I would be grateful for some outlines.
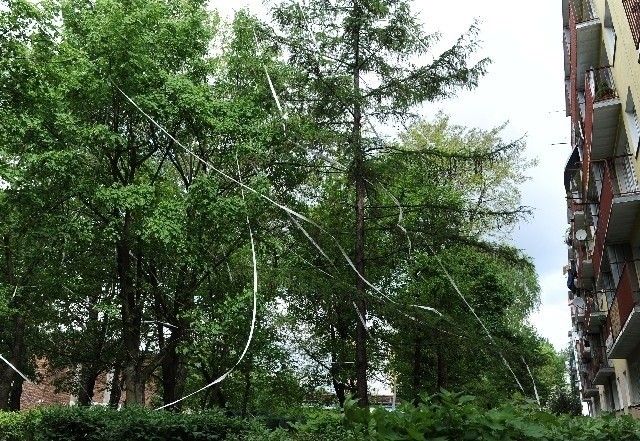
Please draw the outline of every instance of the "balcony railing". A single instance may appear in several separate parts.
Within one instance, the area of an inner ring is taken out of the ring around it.
[[[624,8],[634,41],[637,50],[640,46],[640,0],[621,0]]]
[[[576,268],[577,266],[577,278],[580,282],[582,281],[583,271],[583,264],[585,257],[584,255],[585,253],[582,247],[583,246],[578,246],[576,249],[578,256],[577,263]]]
[[[593,384],[591,379],[589,373],[581,374],[582,395],[584,399],[588,399],[594,397],[596,397],[599,393],[597,386]]]
[[[590,69],[586,72],[585,79],[585,104],[584,127],[584,140],[582,169],[583,177],[588,177],[591,164],[593,139],[594,113],[594,104],[608,100],[618,98],[617,93],[613,82],[613,78],[610,67],[606,66],[595,69]],[[585,178],[583,181],[583,199],[586,199],[588,191],[589,179]]]
[[[570,96],[570,108],[572,128],[571,132],[572,136],[572,147],[576,145],[576,134],[580,115],[578,110],[577,87],[577,26],[575,8],[573,1],[569,1],[569,29],[570,33],[569,52],[569,62]]]
[[[599,332],[599,328],[606,312],[606,299],[604,299],[605,293],[597,292],[594,297],[589,297],[586,302],[585,311],[585,317],[584,321],[586,330],[591,333]]]
[[[616,290],[614,299],[610,307],[603,332],[607,348],[610,350],[618,338],[636,304],[635,295],[631,275],[631,263],[626,263],[621,274]],[[612,352],[612,358],[620,358],[614,357]]]
[[[593,95],[593,102],[595,103],[609,99],[617,98],[618,96],[614,85],[612,72],[610,66],[605,66],[599,68],[590,70],[586,80],[589,90]]]
[[[573,6],[575,14],[576,22],[581,23],[593,20],[597,18],[591,0],[570,0],[571,7]]]
[[[582,196],[583,200],[587,200],[591,161],[591,150],[593,127],[593,109],[594,97],[591,85],[592,79],[591,72],[588,72],[585,78],[585,105],[584,128],[584,133],[585,135],[583,149],[582,175],[583,177],[582,182],[583,186],[582,191]]]
[[[607,358],[606,347],[602,346],[592,348],[593,356],[590,366],[590,377],[592,385],[605,384],[605,379],[610,376],[614,375],[613,363]]]
[[[604,175],[602,181],[602,190],[600,196],[599,213],[595,244],[593,255],[594,272],[596,279],[599,277],[603,254],[607,229],[613,201],[613,187],[611,179],[611,175],[608,164],[604,161]]]
[[[616,297],[618,300],[620,320],[621,327],[624,325],[635,305],[633,289],[630,273],[629,264],[625,264],[616,293]]]

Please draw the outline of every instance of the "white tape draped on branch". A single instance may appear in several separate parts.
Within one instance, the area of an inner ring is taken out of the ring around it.
[[[243,351],[239,358],[233,366],[223,374],[210,383],[195,391],[177,400],[157,408],[156,410],[158,410],[172,406],[215,385],[221,382],[231,374],[243,360],[249,348],[254,333],[257,313],[257,302],[258,280],[257,263],[254,239],[248,215],[247,213],[246,220],[249,233],[252,254],[253,272],[253,305],[251,325],[249,335]],[[240,169],[238,163],[238,172],[239,178],[241,181]],[[241,197],[245,200],[244,190]]]
[[[286,116],[282,107],[274,86],[269,73],[266,65],[263,65],[267,80],[273,97],[282,119],[282,124],[283,130],[286,134],[286,128],[284,120],[286,120]],[[256,33],[255,34],[255,29],[252,29],[255,43],[257,51],[259,49],[259,45]]]
[[[142,114],[161,131],[186,152],[205,165],[211,170],[228,180],[236,184],[242,189],[246,190],[267,201],[284,212],[317,228],[324,234],[331,238],[332,241],[338,249],[349,266],[364,283],[385,299],[395,304],[399,304],[386,294],[379,288],[367,280],[357,269],[348,254],[333,235],[317,223],[298,212],[276,201],[268,196],[263,194],[216,167],[214,165],[202,158],[191,149],[186,146],[167,131],[165,127],[160,124],[152,117],[148,114],[112,80],[109,79],[112,85]],[[440,315],[442,315],[434,309],[429,307],[421,307],[419,308],[435,312]]]
[[[525,393],[523,386],[508,362],[499,349],[496,343],[488,329],[484,324],[471,305],[464,296],[440,259],[434,251],[432,247],[429,245],[429,249],[454,289],[482,327],[489,339],[496,349],[506,367],[511,373],[522,392]]]
[[[30,382],[31,382],[28,377],[19,370],[10,362],[4,357],[0,354],[0,360],[1,360],[5,363],[13,370],[25,380],[25,381]]]

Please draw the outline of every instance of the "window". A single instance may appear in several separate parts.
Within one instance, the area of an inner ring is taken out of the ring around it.
[[[640,130],[637,117],[636,108],[630,88],[628,88],[625,106],[624,118],[630,145],[631,151],[635,150],[635,157],[638,158],[640,143]]]
[[[608,0],[605,4],[604,29],[604,39],[605,47],[608,57],[608,61],[610,65],[614,65],[615,59],[615,55],[617,38],[610,11]]]

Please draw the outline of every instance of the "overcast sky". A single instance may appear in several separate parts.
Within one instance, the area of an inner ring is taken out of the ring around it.
[[[561,3],[555,0],[541,0],[534,3],[515,2],[511,0],[459,0],[455,1],[414,1],[415,10],[419,11],[427,32],[439,31],[451,42],[467,29],[474,19],[481,20],[479,37],[482,42],[479,56],[492,58],[488,75],[482,79],[477,89],[461,93],[454,99],[425,107],[424,118],[431,119],[440,109],[451,115],[452,123],[485,129],[489,129],[509,120],[509,125],[503,134],[505,139],[516,139],[526,134],[528,156],[537,158],[540,164],[530,172],[531,179],[523,188],[523,204],[534,208],[534,218],[522,224],[513,233],[513,243],[534,259],[540,279],[542,306],[530,319],[542,336],[548,338],[558,350],[566,347],[570,320],[565,280],[562,274],[562,266],[566,264],[567,254],[563,238],[567,226],[563,182],[564,165],[570,152],[569,141],[569,125],[564,112],[564,86]],[[210,4],[226,15],[245,6],[258,15],[265,16],[267,10],[260,0],[214,1]]]

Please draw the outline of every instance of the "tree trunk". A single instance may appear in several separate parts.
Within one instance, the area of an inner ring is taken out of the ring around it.
[[[124,367],[125,388],[126,394],[125,405],[145,405],[145,387],[146,379],[142,378],[141,369],[138,369],[135,363],[129,363]]]
[[[342,382],[337,381],[336,377],[332,377],[332,381],[333,385],[339,404],[340,408],[343,408],[346,398],[346,387],[344,383]]]
[[[353,80],[355,99],[353,110],[353,123],[351,141],[354,157],[355,184],[356,188],[355,205],[356,216],[355,235],[355,267],[359,274],[356,278],[357,298],[357,308],[359,316],[356,321],[356,370],[357,394],[360,407],[369,407],[368,398],[367,375],[367,334],[365,322],[367,310],[366,303],[366,286],[364,281],[365,273],[365,253],[364,249],[365,237],[365,196],[364,155],[361,137],[362,111],[360,100],[360,20],[361,12],[359,2],[355,0],[353,4],[353,17],[355,21],[353,40],[354,59]]]
[[[24,317],[17,313],[13,318],[13,326],[14,334],[10,352],[7,357],[8,361],[18,368],[23,365],[24,351],[24,338],[26,326]],[[15,401],[15,397],[12,397],[13,385],[18,382],[19,375],[9,366],[4,364],[0,377],[0,410],[11,410],[11,402]],[[21,387],[18,392],[21,394]]]
[[[178,313],[181,309],[190,310],[193,304],[193,291],[197,282],[193,278],[187,283],[189,269],[186,264],[179,269],[179,276],[174,295],[173,307],[163,311],[161,296],[161,291],[158,284],[157,272],[154,266],[150,268],[149,281],[153,288],[155,303],[156,319],[160,321],[168,321],[173,325],[169,330],[170,336],[166,339],[164,325],[158,323],[158,340],[160,347],[165,353],[161,361],[163,393],[163,404],[166,405],[182,398],[187,373],[185,368],[184,355],[178,353],[176,349],[178,343],[186,337],[192,324],[185,318],[179,318]],[[172,406],[169,410],[180,411],[182,406],[181,401]]]
[[[16,374],[14,384],[11,391],[9,402],[9,410],[16,412],[20,411],[21,405],[21,396],[23,389],[23,379]]]
[[[9,366],[2,362],[0,372],[0,410],[10,410],[12,406],[15,406],[15,401],[18,400],[18,408],[22,387],[13,392],[13,385],[18,383],[18,374]],[[26,322],[25,317],[18,312],[13,315],[12,321],[13,327],[13,339],[10,347],[10,351],[5,358],[19,369],[24,363],[24,341],[26,326]],[[17,290],[17,279],[15,275],[15,270],[10,238],[8,235],[3,237],[4,254],[6,267],[7,281],[9,285],[15,287],[15,294],[10,302],[10,307],[19,309],[21,297]],[[14,396],[17,392],[18,397]]]
[[[123,380],[121,377],[121,369],[119,365],[114,368],[114,373],[112,379],[110,391],[109,406],[113,408],[117,408],[120,402],[121,397],[122,393],[123,384]]]
[[[420,401],[419,395],[421,391],[422,383],[422,342],[418,337],[414,341],[414,353],[413,357],[412,380],[412,384],[413,404],[417,405]]]
[[[117,253],[117,265],[119,282],[124,345],[126,352],[125,363],[123,371],[125,382],[126,396],[125,405],[144,404],[144,385],[146,378],[142,378],[140,346],[141,342],[141,319],[137,299],[137,292],[135,284],[131,258],[132,249],[131,244],[132,214],[128,211],[125,215],[122,237],[118,242],[116,247]]]
[[[98,376],[98,372],[90,368],[86,370],[86,374],[80,378],[80,387],[78,391],[78,404],[82,406],[89,406],[93,401],[94,391],[96,380]]]
[[[241,418],[245,418],[247,414],[248,403],[250,394],[251,384],[251,373],[250,369],[246,369],[248,370],[244,374],[244,388],[242,397],[241,414]]]
[[[163,404],[166,405],[179,399],[183,396],[184,386],[184,382],[186,378],[186,370],[184,367],[183,356],[177,353],[174,346],[168,351],[161,364],[163,392]],[[166,410],[180,411],[182,406],[182,402],[178,402]]]
[[[344,382],[338,380],[339,373],[342,371],[342,366],[341,366],[336,353],[332,351],[331,356],[331,360],[330,373],[332,381],[333,386],[339,403],[340,408],[344,408],[344,403],[346,399],[346,386]],[[335,327],[330,325],[330,329],[331,347],[333,348],[337,347]]]
[[[448,367],[445,353],[447,352],[438,344],[436,353],[437,355],[437,390],[444,389],[448,388]]]
[[[211,404],[220,407],[221,409],[225,409],[226,407],[226,399],[222,390],[221,385],[222,384],[218,383],[213,386]]]

